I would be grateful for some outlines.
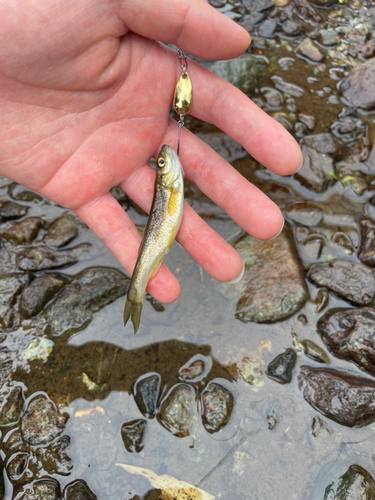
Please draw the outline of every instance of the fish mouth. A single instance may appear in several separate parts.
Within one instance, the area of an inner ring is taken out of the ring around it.
[[[160,152],[159,157],[161,157],[165,160],[169,159],[173,159],[177,154],[172,147],[166,144],[164,145],[163,145]]]

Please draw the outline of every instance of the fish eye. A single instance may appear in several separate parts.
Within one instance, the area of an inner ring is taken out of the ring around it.
[[[164,159],[160,157],[157,162],[159,167],[162,168],[165,166],[165,161]]]

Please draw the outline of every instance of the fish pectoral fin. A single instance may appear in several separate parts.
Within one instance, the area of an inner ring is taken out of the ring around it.
[[[162,255],[158,257],[153,266],[150,273],[149,278],[150,279],[155,276],[158,271],[159,270],[165,255],[164,252]]]
[[[124,310],[124,325],[125,327],[130,317],[133,324],[134,329],[134,333],[136,333],[139,327],[142,309],[143,306],[143,302],[134,302],[132,301],[127,297]]]

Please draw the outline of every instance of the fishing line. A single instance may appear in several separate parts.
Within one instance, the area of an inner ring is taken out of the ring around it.
[[[179,121],[177,122],[178,128],[177,152],[178,156],[180,151],[181,135],[181,131],[184,125],[185,116],[188,112],[190,108],[192,99],[192,85],[189,76],[187,72],[188,62],[185,53],[179,49],[177,50],[180,64],[182,69],[182,73],[176,85],[174,96],[173,105],[175,111],[179,116]]]

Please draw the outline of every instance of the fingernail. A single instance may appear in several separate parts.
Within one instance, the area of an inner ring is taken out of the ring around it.
[[[237,283],[243,278],[245,267],[244,262],[242,262],[242,267],[241,271],[237,277],[232,280],[228,282],[225,283],[227,284],[233,284]]]
[[[279,232],[273,237],[269,239],[272,240],[278,237],[282,231],[284,227],[285,223],[285,219],[283,217],[283,221],[281,229],[280,228]]]

